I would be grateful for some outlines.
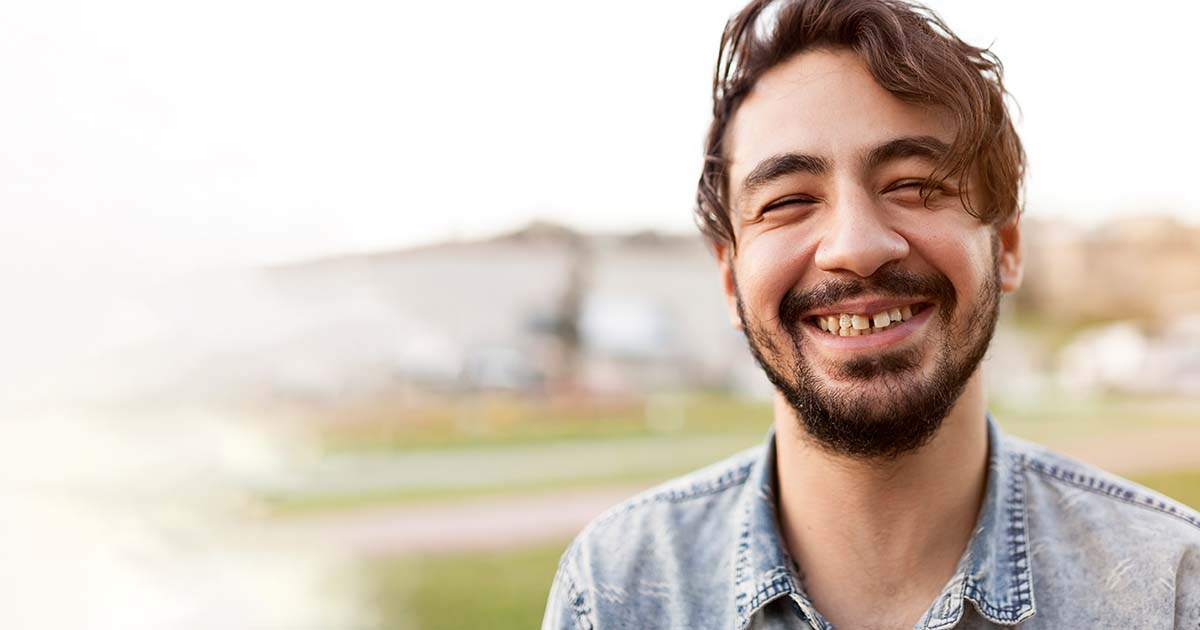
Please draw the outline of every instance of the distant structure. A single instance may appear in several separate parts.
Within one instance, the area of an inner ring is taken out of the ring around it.
[[[344,257],[272,269],[266,277],[271,293],[303,301],[335,302],[351,294],[373,293],[378,308],[390,311],[410,332],[379,330],[381,340],[403,335],[405,343],[420,347],[433,338],[460,367],[452,375],[424,364],[432,359],[419,352],[398,352],[389,370],[395,380],[434,389],[509,390],[528,392],[639,393],[698,387],[729,389],[738,386],[754,368],[741,336],[729,326],[714,261],[698,238],[644,232],[625,235],[584,235],[561,226],[539,221],[515,232],[482,241],[446,243],[385,254]]]
[[[537,222],[511,233],[479,241],[450,242],[384,253],[338,257],[237,274],[226,281],[178,288],[172,316],[187,332],[169,339],[176,362],[162,374],[181,375],[187,386],[238,397],[271,396],[316,403],[382,395],[404,399],[498,391],[532,395],[640,395],[700,389],[766,393],[770,390],[746,349],[744,338],[729,325],[714,259],[699,237],[643,232],[628,234],[583,234],[553,223]],[[1200,230],[1163,218],[1145,217],[1112,222],[1087,231],[1062,223],[1028,219],[1023,233],[1027,264],[1025,284],[1013,300],[1005,300],[1001,327],[988,359],[996,390],[1030,396],[1056,383],[1079,390],[1200,391],[1200,333],[1188,313],[1200,312]],[[1052,348],[1008,323],[1014,313],[1067,330],[1089,330]]]
[[[1070,321],[1103,321],[1127,319],[1164,323],[1182,313],[1200,311],[1200,227],[1186,225],[1170,217],[1150,215],[1119,218],[1086,231],[1061,221],[1029,221],[1022,233],[1026,248],[1027,270],[1024,284],[1016,296],[1021,307],[1056,319]]]

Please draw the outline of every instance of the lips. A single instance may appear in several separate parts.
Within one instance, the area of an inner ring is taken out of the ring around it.
[[[865,356],[861,353],[879,353],[894,349],[926,334],[928,329],[926,325],[935,317],[941,306],[922,302],[911,305],[910,310],[915,309],[911,317],[897,322],[889,322],[887,327],[875,328],[873,320],[870,327],[863,329],[853,328],[853,321],[848,329],[840,328],[840,319],[835,333],[821,329],[814,318],[804,320],[803,325],[805,336],[824,352],[846,359]]]
[[[919,273],[897,266],[888,265],[870,276],[857,278],[841,277],[830,278],[805,288],[794,288],[785,295],[779,305],[779,319],[790,327],[810,325],[818,337],[834,341],[842,338],[841,331],[845,328],[848,336],[875,335],[879,329],[891,336],[892,328],[909,329],[908,320],[922,319],[935,309],[953,313],[957,301],[954,287],[945,275],[937,273]],[[900,315],[900,324],[896,325],[896,314]]]

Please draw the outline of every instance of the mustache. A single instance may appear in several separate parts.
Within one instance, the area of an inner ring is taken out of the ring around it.
[[[780,319],[786,325],[797,325],[803,314],[815,309],[830,307],[841,301],[868,293],[904,299],[911,298],[931,298],[945,305],[947,312],[952,311],[956,301],[954,287],[946,276],[939,273],[921,274],[897,268],[880,270],[866,278],[828,280],[806,290],[793,289],[786,294],[779,308]]]

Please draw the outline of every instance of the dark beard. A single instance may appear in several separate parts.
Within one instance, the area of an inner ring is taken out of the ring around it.
[[[780,307],[780,322],[787,329],[796,359],[789,372],[778,347],[768,333],[746,318],[743,303],[735,282],[738,310],[752,354],[769,379],[795,411],[806,433],[820,446],[830,452],[865,459],[890,459],[924,446],[935,435],[985,355],[998,319],[999,295],[998,240],[993,240],[993,269],[977,295],[960,328],[953,323],[956,300],[953,286],[943,274],[921,276],[894,268],[881,270],[868,278],[855,281],[833,281],[801,293],[790,292]],[[882,406],[853,392],[829,391],[816,379],[808,362],[803,359],[800,313],[866,292],[903,297],[929,296],[936,300],[944,334],[933,375],[926,382],[913,381],[922,353],[914,348],[852,360],[834,368],[834,376],[844,380],[867,379],[881,381],[891,396]]]

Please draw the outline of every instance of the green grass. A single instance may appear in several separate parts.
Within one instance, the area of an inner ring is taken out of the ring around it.
[[[341,493],[286,495],[264,497],[265,506],[275,515],[284,517],[372,507],[383,505],[440,504],[484,497],[523,496],[567,490],[582,490],[611,487],[615,485],[638,484],[649,486],[678,475],[644,471],[632,471],[628,474],[580,479],[566,479],[548,478],[534,483],[522,484],[490,484],[467,487],[439,488],[407,488],[390,490]]]
[[[450,402],[398,416],[384,407],[371,408],[350,422],[331,424],[323,437],[328,453],[362,453],[411,458],[428,454],[477,469],[483,482],[464,487],[417,487],[275,498],[273,505],[283,515],[393,503],[433,503],[487,496],[538,493],[630,483],[653,483],[718,459],[713,442],[732,451],[760,440],[771,420],[770,403],[717,394],[694,394],[643,401],[582,402],[568,405],[500,397]],[[370,562],[368,571],[383,630],[437,630],[445,628],[538,628],[549,589],[565,540],[503,551],[426,554]],[[1052,447],[1081,437],[1114,439],[1150,427],[1197,425],[1200,401],[1113,395],[1083,400],[1059,397],[1032,401],[992,400],[990,409],[1008,432]],[[1200,470],[1138,477],[1136,481],[1200,510],[1200,474]],[[505,454],[530,447],[527,466],[539,474],[516,481],[504,480],[496,463]],[[557,446],[591,444],[586,453],[601,453],[604,461],[629,462],[628,467],[591,467],[594,461],[575,458],[565,464],[551,456]],[[564,468],[587,468],[586,474],[565,475]],[[637,443],[646,450],[629,450]]]
[[[426,411],[444,415],[428,422],[401,426],[385,419],[328,428],[325,445],[331,455],[372,457],[396,460],[429,459],[429,471],[448,468],[459,472],[457,480],[435,477],[419,471],[389,487],[344,485],[341,490],[302,490],[262,497],[267,506],[281,516],[382,505],[430,503],[481,497],[549,492],[616,484],[652,483],[686,473],[760,441],[772,419],[768,403],[719,394],[695,394],[666,397],[635,403],[628,401],[592,405],[577,403],[572,407],[512,398],[461,401]],[[1007,432],[1053,448],[1084,438],[1118,440],[1137,431],[1158,427],[1187,426],[1200,428],[1200,401],[1113,395],[1090,399],[1059,397],[1036,400],[993,400],[990,408]],[[447,419],[453,416],[475,418],[469,422]],[[521,462],[514,462],[514,453],[522,453]],[[564,451],[578,455],[564,460]]]
[[[763,440],[764,426],[752,432],[640,436],[617,440],[575,440],[504,447],[488,446],[399,452],[343,454],[335,472],[318,470],[312,473],[312,483],[274,492],[264,491],[263,501],[279,515],[307,513],[328,509],[347,509],[389,503],[428,503],[487,496],[540,493],[616,485],[649,485],[713,463]]]
[[[345,410],[322,431],[322,443],[326,452],[400,452],[418,450],[511,446],[580,440],[601,441],[660,435],[696,435],[764,431],[772,419],[771,403],[722,393],[690,393],[639,400],[581,400],[568,403],[500,396],[466,398],[402,412],[392,411],[384,402],[357,410]],[[1051,442],[1064,437],[1120,432],[1148,426],[1194,423],[1200,415],[1200,401],[1193,399],[1151,397],[1123,394],[1111,394],[1086,398],[1056,396],[1032,400],[991,399],[989,408],[1011,433],[1038,441]]]
[[[374,563],[370,568],[375,584],[374,596],[382,623],[380,630],[460,630],[466,628],[486,628],[492,630],[539,628],[558,559],[568,543],[556,542],[535,547],[487,553],[471,552],[416,556]]]
[[[1183,398],[1110,395],[1085,398],[1062,396],[1026,401],[994,399],[989,402],[989,409],[1006,431],[1014,435],[1053,447],[1057,443],[1085,436],[1091,438],[1106,435],[1114,436],[1153,427],[1186,426],[1196,427],[1200,418],[1200,400]]]
[[[465,628],[487,628],[495,630],[539,628],[550,585],[566,541],[556,541],[545,545],[495,552],[463,552],[444,554],[429,554],[374,562],[370,566],[375,599],[382,623],[380,630],[445,630]],[[1200,510],[1200,471],[1189,471],[1138,478],[1139,482]]]
[[[451,503],[457,501],[483,497],[523,496],[567,490],[583,490],[609,487],[620,484],[642,484],[648,486],[668,479],[675,475],[649,472],[634,472],[627,475],[575,480],[548,479],[539,483],[515,486],[507,485],[487,485],[470,488],[436,489],[404,489],[390,491],[319,495],[305,495],[268,499],[268,504],[279,516],[295,516],[339,510],[350,510],[381,505]],[[1134,481],[1162,493],[1200,511],[1200,471],[1186,471],[1137,477]]]
[[[322,436],[325,449],[330,452],[368,452],[421,450],[464,447],[506,446],[576,440],[609,440],[679,433],[692,435],[764,430],[771,420],[771,403],[725,394],[690,393],[655,397],[648,400],[585,400],[568,403],[499,396],[465,398],[402,413],[390,413],[385,405],[344,413],[348,416],[328,425]]]
[[[482,497],[524,496],[566,490],[584,490],[609,487],[619,484],[640,484],[649,486],[666,480],[676,475],[645,472],[635,472],[624,476],[577,480],[548,479],[541,483],[515,486],[508,485],[482,486],[470,488],[438,489],[414,489],[348,494],[306,495],[268,499],[268,506],[278,516],[296,516],[340,510],[350,510],[382,505],[420,504],[425,505],[452,502]],[[1133,480],[1200,511],[1200,471],[1190,472],[1179,472],[1139,477]]]
[[[506,551],[426,554],[376,562],[370,568],[379,613],[383,624],[379,630],[446,630],[466,628],[485,628],[497,630],[538,628],[560,555],[566,547],[566,541],[555,541],[549,544]],[[1137,479],[1141,483],[1200,510],[1200,470],[1185,472],[1148,476]]]

